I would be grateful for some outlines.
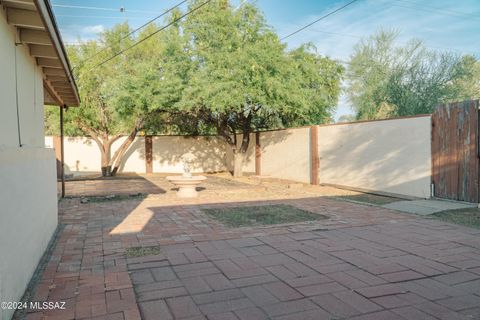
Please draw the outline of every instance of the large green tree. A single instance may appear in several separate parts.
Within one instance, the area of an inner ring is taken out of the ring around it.
[[[158,29],[153,23],[137,35],[132,34],[128,24],[121,24],[101,34],[99,40],[86,42],[78,46],[68,47],[69,58],[73,64],[82,104],[77,108],[70,108],[66,114],[66,135],[86,135],[92,138],[99,147],[101,155],[100,164],[103,176],[115,175],[121,164],[124,155],[140,130],[160,130],[170,120],[169,116],[173,106],[180,98],[185,82],[185,73],[189,65],[186,61],[179,25],[174,25],[150,39],[124,52],[112,60],[102,64],[106,59],[130,47],[134,42],[144,38]],[[57,122],[55,111],[48,111],[47,116],[47,129],[56,129],[51,124]],[[115,153],[111,154],[112,144],[123,136],[127,136]],[[179,12],[174,12],[169,19],[174,19]]]
[[[214,127],[218,135],[224,138],[232,150],[234,157],[234,177],[242,176],[242,165],[250,140],[250,134],[253,130],[284,126],[299,123],[321,122],[331,118],[331,112],[336,104],[339,92],[339,84],[342,68],[331,60],[317,55],[311,46],[301,48],[288,52],[275,33],[266,23],[262,15],[253,5],[246,3],[235,10],[227,0],[214,0],[208,4],[208,8],[198,11],[186,19],[184,30],[188,39],[186,51],[190,52],[192,65],[188,86],[177,106],[182,110],[191,114],[203,124]],[[191,7],[197,6],[202,0],[190,2]]]
[[[359,42],[355,47],[349,63],[346,75],[348,85],[346,90],[349,98],[356,112],[357,119],[374,119],[427,113],[431,113],[436,106],[442,103],[469,98],[471,93],[466,89],[469,80],[472,76],[472,58],[462,56],[449,52],[438,52],[427,49],[421,40],[412,40],[405,45],[399,46],[395,43],[398,37],[398,33],[394,31],[380,31],[370,37]]]

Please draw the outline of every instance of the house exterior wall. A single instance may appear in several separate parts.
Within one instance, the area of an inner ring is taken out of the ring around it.
[[[319,126],[318,131],[320,166],[320,183],[326,183],[385,192],[424,198],[430,197],[431,170],[431,120],[430,116],[344,124],[329,126]]]
[[[3,15],[0,19],[0,139],[0,293],[0,301],[19,301],[45,250],[57,226],[57,206],[55,160],[54,150],[44,148],[43,92],[42,72],[28,52],[28,48],[21,45],[15,46],[15,29],[6,23],[6,19]],[[12,318],[13,310],[0,310],[0,319],[4,320]],[[3,9],[0,14],[4,14]]]
[[[0,293],[1,301],[19,301],[23,294],[33,273],[51,238],[57,226],[57,201],[55,155],[52,150],[44,148],[11,148],[0,151],[0,244]],[[0,310],[2,320],[10,319],[14,310]]]
[[[36,65],[34,58],[29,55],[28,48],[22,45],[15,46],[15,29],[11,26],[7,24],[5,17],[0,17],[0,58],[0,71],[1,69],[0,80],[1,113],[0,120],[0,147],[18,147],[20,141],[23,146],[36,147],[44,147],[43,96],[42,70]],[[17,118],[17,99],[18,101],[18,121]]]

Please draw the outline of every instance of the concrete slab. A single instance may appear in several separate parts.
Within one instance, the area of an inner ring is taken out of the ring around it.
[[[454,210],[458,209],[467,208],[477,207],[477,204],[463,202],[432,199],[427,200],[400,201],[383,205],[382,207],[399,211],[421,215],[428,215],[439,212],[449,210]]]

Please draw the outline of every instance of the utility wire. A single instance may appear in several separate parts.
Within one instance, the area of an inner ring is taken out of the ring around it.
[[[287,35],[280,39],[282,41],[300,32],[318,22],[340,11],[358,1],[359,0],[353,0],[348,3],[326,14],[314,21]]]
[[[421,40],[423,44],[424,47],[432,50],[441,52],[444,51],[449,51],[456,52],[463,55],[470,55],[477,56],[478,54],[479,53],[473,51],[469,52],[470,51],[464,51],[459,49],[436,46],[427,45],[423,40]],[[366,36],[363,36],[354,34],[346,33],[334,32],[319,30],[313,30],[314,33],[320,33],[332,35],[338,35],[340,36],[361,39],[367,39],[370,37]],[[407,41],[394,41],[395,44],[400,45],[408,45],[411,44]]]
[[[84,16],[80,15],[67,15],[59,14],[54,16],[58,17],[62,17],[77,18],[87,18],[106,19],[120,19],[125,20],[127,19],[123,16],[92,16],[88,15]],[[127,20],[131,20],[136,19],[134,20],[144,19],[144,17],[143,17],[137,16],[139,17],[128,17],[130,18]]]
[[[118,12],[124,12],[126,11],[134,13],[152,13],[151,11],[141,10],[128,10],[123,7],[115,8],[98,7],[88,6],[67,5],[59,4],[55,4],[51,5],[54,7],[67,8],[79,9],[92,10],[111,11]]]
[[[458,11],[456,11],[435,6],[427,5],[413,1],[405,0],[393,0],[397,2],[402,2],[409,5],[408,6],[395,4],[391,4],[394,6],[412,9],[416,9],[428,12],[432,12],[445,15],[456,17],[458,18],[463,17],[478,19],[479,19],[479,16],[477,15],[467,13]]]
[[[152,37],[158,33],[164,30],[170,26],[181,20],[185,17],[189,15],[198,10],[210,2],[212,1],[210,0],[205,1],[205,2],[198,6],[193,9],[192,9],[176,19],[159,29],[143,38],[134,43],[128,47],[120,51],[114,55],[104,60],[98,64],[97,64],[88,70],[89,71],[96,68],[101,66],[136,46]]]
[[[150,24],[156,20],[162,17],[177,8],[184,3],[188,1],[187,0],[183,0],[174,6],[170,8],[161,14],[150,20],[145,23],[139,27],[133,30],[126,35],[121,38],[120,39],[109,46],[105,47],[99,51],[88,57],[83,60],[82,62],[86,62],[86,61],[90,60],[106,50],[112,47],[112,45],[120,43],[122,41],[139,30]]]

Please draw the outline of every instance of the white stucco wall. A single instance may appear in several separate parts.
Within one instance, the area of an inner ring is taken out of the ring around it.
[[[65,158],[65,174],[84,174],[101,171],[101,153],[96,143],[91,138],[77,137],[65,137],[64,144],[65,150],[64,154]],[[137,137],[128,150],[127,149],[125,160],[121,165],[120,171],[144,173],[145,172],[144,149],[144,141],[143,137]],[[123,137],[115,141],[112,147],[112,156],[127,137]],[[53,138],[49,136],[45,138],[45,145],[53,145]]]
[[[369,190],[426,198],[430,196],[431,166],[431,124],[429,116],[389,120],[318,126],[318,146],[320,162],[319,173],[320,183],[332,184]],[[193,172],[214,172],[232,170],[232,150],[220,137],[155,136],[153,140],[153,172],[179,173],[183,171],[183,161],[188,158]],[[261,154],[261,174],[278,178],[309,183],[311,172],[310,127],[283,130],[260,132]],[[100,172],[100,154],[94,142],[84,138],[65,138],[65,152],[67,168],[72,171],[78,170],[80,172],[91,171]],[[145,159],[144,138],[137,138],[128,152],[122,171],[145,173]],[[243,172],[255,172],[255,134],[252,133]],[[120,139],[113,147],[112,154],[123,140]],[[45,141],[51,144],[51,138],[47,137]]]
[[[184,159],[189,162],[192,172],[211,172],[226,171],[226,146],[223,140],[217,137],[211,136],[192,137],[174,136],[155,136],[152,141],[153,161],[153,172],[165,172],[180,173],[184,171]]]
[[[19,145],[19,130],[21,144],[25,146],[36,147],[43,146],[44,127],[43,116],[43,92],[42,73],[40,68],[35,64],[35,60],[29,55],[28,47],[23,45],[15,46],[15,32],[14,28],[8,25],[5,17],[0,17],[0,68],[1,72],[0,77],[0,95],[1,99],[0,103],[1,107],[0,124],[0,147],[11,147]],[[17,104],[18,106],[18,122],[17,119]],[[0,15],[4,15],[2,10]]]
[[[15,46],[15,29],[7,24],[4,11],[0,9],[0,153],[0,301],[19,301],[49,242],[57,225],[57,202],[55,157],[54,149],[44,149],[43,91],[42,72],[28,52],[28,47],[24,45]],[[13,310],[0,310],[0,319],[5,320],[12,318]]]
[[[145,173],[146,169],[145,160],[145,141],[144,137],[136,137],[134,141],[130,147],[125,154],[124,159],[120,167],[120,171],[129,172]],[[117,150],[124,141],[125,141],[126,137],[118,140],[113,144],[112,149]]]
[[[419,117],[327,126],[320,126],[318,130],[320,165],[320,182],[406,195],[425,198],[430,197],[431,169],[431,121],[429,116]]]
[[[262,175],[266,175],[279,178],[308,183],[310,182],[310,128],[299,128],[297,129],[291,129],[275,131],[262,132],[260,136],[260,141],[262,153],[261,158],[261,163]]]
[[[255,172],[255,155],[256,133],[251,133],[249,139],[249,145],[246,152],[243,164],[242,171],[246,173],[251,173]],[[226,170],[233,171],[233,152],[231,146],[224,142],[226,150]],[[240,148],[242,141],[242,135],[237,135],[237,147]]]
[[[152,166],[153,172],[162,173],[178,173],[183,172],[184,168],[183,164],[184,160],[188,160],[191,165],[192,172],[213,172],[226,171],[227,156],[226,145],[223,140],[217,137],[204,136],[200,137],[168,136],[156,136],[152,138],[152,149],[153,161]],[[65,147],[65,173],[79,175],[95,172],[100,172],[101,166],[101,159],[100,152],[97,145],[92,139],[79,137],[65,137],[64,143]],[[145,154],[145,141],[144,137],[137,137],[126,153],[124,160],[120,168],[120,172],[129,172],[146,173]],[[121,138],[112,145],[112,156],[126,138]],[[53,147],[53,138],[48,135],[45,139],[45,145]],[[249,166],[254,169],[254,164]]]
[[[15,34],[14,29],[7,24],[5,15],[2,9],[0,12],[0,58],[0,95],[1,99],[0,103],[1,107],[0,124],[0,146],[18,146],[18,134],[16,102],[15,65]]]
[[[56,178],[55,155],[53,149],[22,147],[24,148],[0,148],[0,282],[0,301],[19,301],[41,257],[57,226],[57,201]],[[4,310],[0,320],[9,319],[13,311]]]
[[[101,153],[96,143],[92,139],[75,137],[64,137],[64,144],[65,152],[64,150],[65,164],[65,173],[68,174],[75,172],[101,172]]]

